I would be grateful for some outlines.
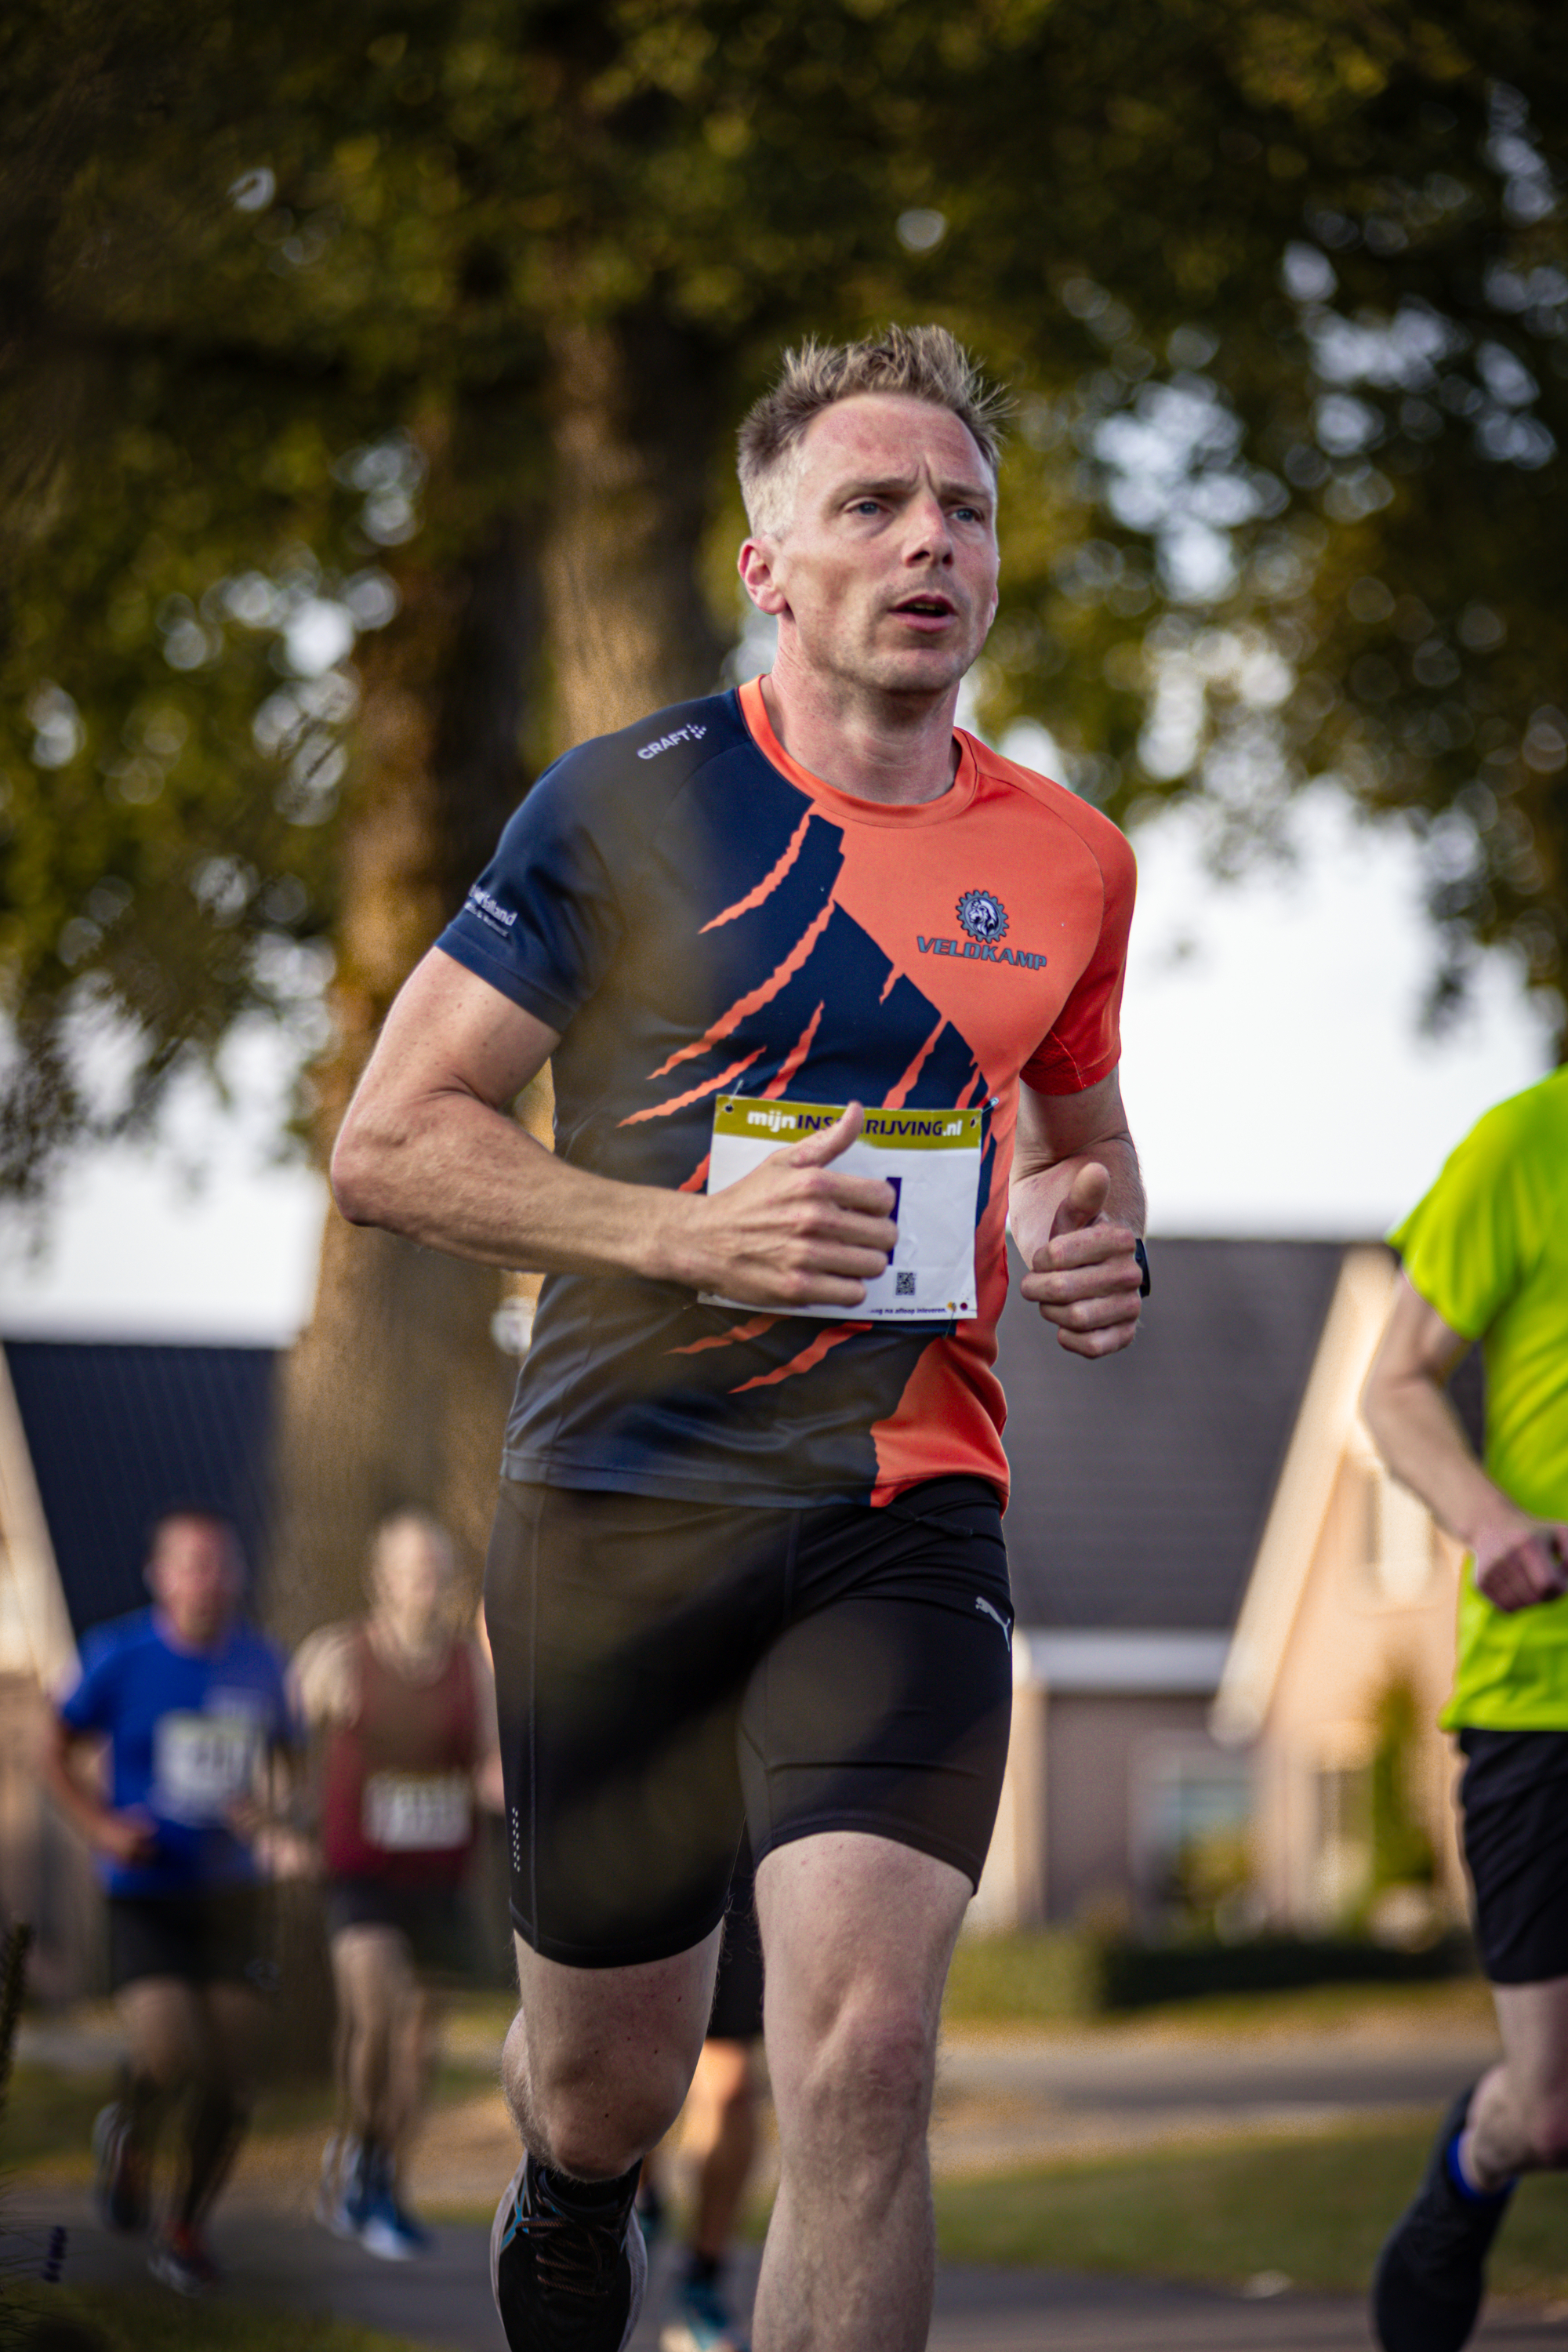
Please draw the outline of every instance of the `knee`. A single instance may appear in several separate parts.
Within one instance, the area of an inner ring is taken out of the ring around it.
[[[521,2139],[531,2154],[569,2177],[589,2180],[616,2179],[626,2172],[662,2138],[679,2115],[688,2086],[688,2071],[669,2053],[643,2057],[632,2067],[602,2051],[542,2053],[530,2049],[520,2012],[508,2037],[502,2062],[503,2090]]]
[[[925,2135],[934,2072],[934,2039],[931,2023],[919,2004],[896,1992],[884,1990],[847,2000],[816,2044],[801,2086],[805,2104],[820,2129],[858,2139],[858,2126],[869,2128],[876,2145],[892,2153]]]
[[[680,2091],[645,2083],[633,2085],[611,2082],[596,2070],[586,2068],[576,2072],[561,2071],[544,2083],[531,2083],[521,2113],[515,2104],[512,2111],[526,2146],[567,2177],[587,2180],[612,2179],[624,2174],[666,2135],[683,2105]]]
[[[133,2072],[145,2076],[167,2094],[181,2090],[205,2074],[205,2049],[200,2037],[177,2021],[159,2021],[134,2033],[131,2040],[131,2061]]]

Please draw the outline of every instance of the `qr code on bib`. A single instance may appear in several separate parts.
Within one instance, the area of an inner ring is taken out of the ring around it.
[[[916,1291],[916,1276],[913,1270],[899,1270],[896,1274],[896,1295],[901,1297],[913,1297]]]

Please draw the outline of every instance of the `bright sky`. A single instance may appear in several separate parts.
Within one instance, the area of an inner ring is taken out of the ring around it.
[[[1123,1091],[1145,1166],[1152,1234],[1377,1234],[1424,1190],[1452,1145],[1486,1105],[1529,1084],[1547,1067],[1546,1040],[1504,958],[1489,960],[1466,1020],[1441,1042],[1419,1034],[1418,1007],[1432,960],[1412,849],[1398,833],[1358,826],[1336,795],[1321,790],[1300,804],[1299,865],[1225,886],[1204,873],[1194,824],[1178,814],[1156,821],[1138,836],[1141,885],[1124,1015]],[[317,1179],[273,1159],[285,1074],[276,1045],[252,1036],[232,1058],[237,1108],[224,1115],[194,1087],[177,1103],[171,1141],[157,1150],[116,1150],[79,1167],[67,1181],[47,1227],[44,1255],[29,1262],[21,1220],[0,1215],[0,1331],[16,1335],[217,1338],[287,1341],[309,1317],[324,1197]]]

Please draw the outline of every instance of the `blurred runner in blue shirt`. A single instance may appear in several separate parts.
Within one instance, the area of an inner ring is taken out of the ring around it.
[[[169,1511],[154,1525],[146,1572],[152,1607],[98,1629],[84,1642],[79,1676],[57,1706],[44,1758],[45,1782],[95,1849],[109,1898],[110,1977],[130,2046],[122,2097],[100,2114],[94,2133],[100,2210],[109,2227],[133,2231],[148,2226],[151,2163],[160,2126],[174,2108],[185,2103],[185,2165],[173,2209],[149,2256],[153,2273],[184,2294],[200,2293],[216,2278],[200,2226],[232,2162],[248,2115],[271,1970],[257,1843],[266,1822],[269,1765],[291,1735],[281,1660],[267,1642],[239,1622],[246,1570],[235,1530],[224,1517],[203,1507]],[[106,1759],[108,1798],[81,1766],[95,1748]]]

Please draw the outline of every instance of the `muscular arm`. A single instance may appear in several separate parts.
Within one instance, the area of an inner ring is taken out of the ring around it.
[[[1568,1591],[1563,1561],[1568,1526],[1535,1522],[1496,1486],[1479,1464],[1447,1393],[1446,1383],[1471,1343],[1452,1328],[1402,1275],[1392,1314],[1363,1389],[1361,1410],[1390,1469],[1474,1555],[1476,1585],[1498,1608],[1510,1612]]]
[[[1121,1099],[1118,1076],[1114,1074],[1077,1095],[1047,1096],[1022,1084],[1009,1207],[1009,1228],[1028,1269],[1020,1290],[1058,1329],[1058,1344],[1070,1351],[1093,1358],[1118,1351],[1131,1342],[1141,1310],[1141,1272],[1132,1251],[1144,1223],[1144,1199],[1136,1154]]]
[[[340,1134],[332,1165],[333,1193],[344,1216],[485,1264],[539,1271],[622,1272],[723,1294],[782,1312],[805,1305],[858,1306],[868,1280],[883,1272],[894,1243],[890,1189],[880,1179],[845,1177],[830,1164],[859,1130],[864,1114],[854,1105],[835,1128],[774,1154],[752,1174],[712,1198],[615,1181],[571,1166],[542,1148],[506,1114],[508,1107],[559,1044],[559,1034],[436,949],[425,958],[395,1001]]]

